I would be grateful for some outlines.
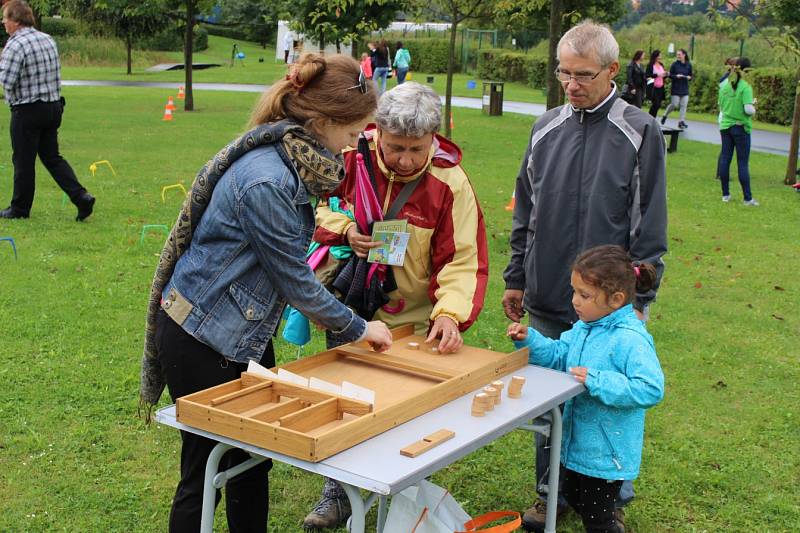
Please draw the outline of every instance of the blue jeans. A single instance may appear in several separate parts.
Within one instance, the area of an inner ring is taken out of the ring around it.
[[[744,127],[740,125],[735,125],[727,129],[721,130],[721,151],[717,171],[721,184],[723,197],[730,195],[729,185],[730,173],[730,166],[735,148],[736,153],[739,181],[743,192],[744,202],[752,199],[750,185],[749,158],[751,143],[751,135],[745,131]]]
[[[549,492],[548,481],[549,477],[550,451],[549,438],[535,431],[534,435],[536,447],[535,451],[536,489],[540,499],[545,501]],[[563,332],[572,328],[571,324],[551,320],[529,313],[529,325],[543,335],[557,340]],[[632,480],[624,480],[621,486],[616,501],[616,507],[622,507],[628,504],[635,497]],[[534,420],[534,424],[550,424],[552,419],[549,412]],[[558,507],[569,505],[561,492],[561,486],[559,487]],[[559,477],[561,485],[564,476]]]
[[[373,72],[373,79],[377,84],[380,79],[379,93],[382,94],[386,91],[387,76],[390,69],[387,67],[377,67]]]
[[[409,70],[409,67],[403,68],[398,67],[396,70],[397,76],[397,84],[399,85],[404,83],[405,81],[406,76]]]

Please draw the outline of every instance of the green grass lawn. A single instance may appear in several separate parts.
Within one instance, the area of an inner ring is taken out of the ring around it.
[[[84,223],[76,223],[74,206],[61,207],[62,194],[41,166],[35,202],[30,220],[0,221],[0,236],[14,236],[20,257],[16,261],[6,241],[0,247],[0,531],[164,532],[178,471],[179,437],[176,431],[156,425],[146,429],[136,415],[138,376],[148,291],[164,235],[149,233],[139,245],[142,224],[172,224],[179,210],[182,195],[170,190],[162,204],[161,187],[179,182],[188,187],[199,167],[242,130],[257,94],[196,92],[196,113],[177,112],[172,123],[160,120],[168,90],[65,88],[68,104],[61,133],[62,152],[97,199],[95,214]],[[627,511],[629,529],[638,533],[747,531],[794,532],[800,522],[797,453],[800,436],[798,383],[799,298],[797,221],[800,196],[781,184],[786,158],[756,153],[752,155],[753,190],[762,207],[742,207],[737,183],[733,185],[735,202],[721,203],[718,183],[713,178],[718,148],[685,140],[668,161],[670,224],[666,275],[649,323],[667,379],[666,400],[649,413],[641,479],[636,482],[637,498]],[[521,116],[486,117],[475,111],[461,109],[454,134],[485,213],[491,257],[491,279],[484,312],[465,338],[469,344],[507,351],[512,347],[503,336],[507,323],[500,308],[501,273],[507,261],[510,214],[505,211],[533,119]],[[518,430],[435,475],[473,515],[493,509],[525,509],[534,497],[532,435]],[[295,531],[321,488],[321,478],[278,464],[272,474],[270,531]],[[0,201],[11,199],[10,139],[5,128],[0,135]],[[92,178],[87,166],[104,158],[114,165],[116,177],[103,165]],[[295,358],[295,349],[279,340],[279,361]],[[576,533],[583,530],[573,514],[558,531]],[[217,512],[217,530],[224,531],[224,512]],[[306,354],[322,348],[319,333]],[[8,124],[8,110],[1,106],[0,121]]]

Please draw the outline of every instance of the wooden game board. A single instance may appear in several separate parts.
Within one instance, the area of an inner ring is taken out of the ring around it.
[[[280,367],[307,378],[314,377],[336,384],[344,380],[375,391],[374,404],[244,372],[240,379],[179,398],[176,407],[178,422],[301,459],[317,462],[472,391],[527,364],[528,352],[526,348],[509,354],[465,346],[456,354],[443,355],[431,352],[423,337],[413,335],[413,327],[408,325],[392,330],[394,343],[389,351],[382,353],[372,351],[366,343],[348,344]],[[419,350],[409,349],[408,342],[419,342]]]

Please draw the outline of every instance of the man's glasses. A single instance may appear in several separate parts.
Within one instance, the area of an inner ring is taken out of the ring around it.
[[[578,84],[585,85],[590,83],[596,79],[604,69],[602,69],[593,75],[585,74],[574,75],[564,72],[563,73],[558,67],[555,71],[555,74],[558,80],[563,83],[569,83],[570,80],[575,80]]]
[[[361,94],[366,94],[368,90],[368,80],[362,68],[361,67],[358,79],[358,84],[347,88],[347,90],[352,90],[350,89],[358,88]]]

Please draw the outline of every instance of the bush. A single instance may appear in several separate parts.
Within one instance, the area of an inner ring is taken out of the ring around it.
[[[78,26],[78,22],[72,19],[43,17],[41,21],[42,25],[41,31],[50,35],[55,38],[58,37],[67,37],[77,35],[79,34]]]
[[[479,51],[478,62],[478,78],[501,81],[518,81],[525,82],[533,88],[543,88],[546,84],[547,59],[533,54],[525,54],[499,49],[489,49]]]
[[[408,39],[402,40],[404,46],[409,52],[411,56],[411,70],[429,73],[443,73],[447,72],[448,59],[449,55],[449,39],[432,39]],[[460,61],[457,60],[455,71],[460,71]],[[393,55],[395,43],[388,43]]]
[[[202,28],[206,30],[209,35],[219,36],[236,40],[249,40],[245,31],[240,27],[224,26],[212,24],[202,24]]]
[[[179,51],[183,50],[184,44],[184,33],[182,28],[171,27],[161,32],[157,33],[150,37],[136,42],[134,47],[146,50],[167,51]],[[193,51],[201,51],[208,48],[208,32],[204,27],[197,26],[194,28]]]

